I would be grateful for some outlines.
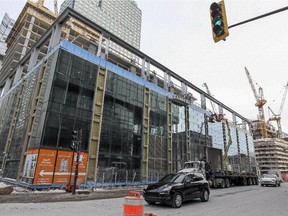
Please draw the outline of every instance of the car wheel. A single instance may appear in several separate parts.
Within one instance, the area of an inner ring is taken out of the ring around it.
[[[280,181],[278,185],[280,188],[281,184]]]
[[[265,184],[261,184],[262,188],[264,185]]]
[[[181,207],[182,203],[183,203],[183,199],[181,194],[178,192],[176,192],[173,197],[172,203],[172,207],[174,208],[178,208]]]
[[[202,202],[207,202],[209,199],[209,193],[207,189],[204,189],[202,193],[202,194],[201,198],[200,198]]]

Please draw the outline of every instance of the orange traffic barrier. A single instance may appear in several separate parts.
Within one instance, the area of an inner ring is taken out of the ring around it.
[[[65,188],[65,191],[69,193],[71,193],[73,191],[73,187],[75,187],[71,184],[67,184]],[[76,189],[79,189],[78,185],[76,185]]]
[[[123,214],[123,216],[144,216],[144,200],[142,196],[141,196],[139,192],[135,192],[131,191],[133,192],[129,192],[128,196],[124,197]]]

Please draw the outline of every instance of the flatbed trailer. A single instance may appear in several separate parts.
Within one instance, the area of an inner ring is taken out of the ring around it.
[[[243,185],[241,186],[252,185],[258,185],[258,177],[255,173],[251,172],[244,172],[238,173],[240,172],[226,171],[220,170],[218,171],[211,171],[206,173],[206,178],[210,183],[212,187],[216,188],[218,187],[223,188],[227,188],[231,186],[236,186]]]

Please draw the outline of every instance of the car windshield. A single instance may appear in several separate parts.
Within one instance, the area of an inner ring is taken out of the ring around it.
[[[276,176],[274,175],[268,174],[264,174],[263,177],[266,178],[276,178]]]
[[[170,183],[168,182],[173,183],[173,182],[176,183],[182,183],[185,177],[185,175],[181,174],[169,174],[165,176],[158,182],[166,183]]]

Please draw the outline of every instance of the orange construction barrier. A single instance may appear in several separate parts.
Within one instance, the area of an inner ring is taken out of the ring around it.
[[[133,192],[129,192],[128,196],[124,197],[123,214],[123,216],[144,216],[144,200],[142,196],[141,196],[139,192],[135,192],[131,191]]]

